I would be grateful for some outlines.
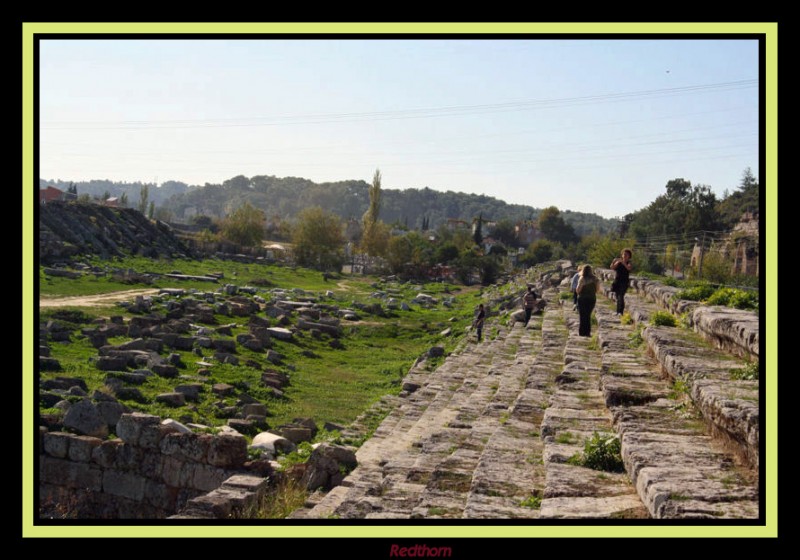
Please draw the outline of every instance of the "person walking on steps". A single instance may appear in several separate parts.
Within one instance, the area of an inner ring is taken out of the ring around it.
[[[533,311],[536,306],[537,295],[533,289],[533,287],[529,285],[528,290],[523,297],[523,305],[525,313],[525,325],[527,326]]]
[[[600,284],[599,280],[593,273],[591,266],[587,264],[582,268],[581,275],[576,290],[578,297],[577,303],[579,315],[579,335],[587,337],[591,336],[591,315],[596,303],[596,295],[600,288]]]
[[[612,292],[616,294],[616,315],[621,316],[624,312],[625,304],[624,297],[629,285],[629,276],[632,269],[632,262],[631,264],[632,253],[631,249],[626,248],[621,251],[621,256],[614,259],[609,267],[617,273],[611,287]]]
[[[577,291],[577,286],[580,279],[581,271],[583,266],[579,266],[576,273],[573,276],[571,280],[571,291],[573,295],[573,311],[577,310],[578,295],[576,289]]]
[[[482,338],[482,331],[486,316],[484,306],[483,304],[480,304],[478,310],[477,316],[473,322],[473,326],[476,330],[477,336],[477,342],[481,342]]]

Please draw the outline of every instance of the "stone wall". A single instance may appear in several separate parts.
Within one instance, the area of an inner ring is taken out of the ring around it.
[[[39,439],[39,471],[40,511],[45,512],[55,508],[68,517],[103,519],[135,519],[162,518],[175,514],[191,501],[202,513],[203,495],[217,490],[226,483],[234,489],[228,493],[232,504],[220,506],[218,500],[212,502],[203,516],[210,517],[223,513],[228,516],[236,505],[245,505],[266,487],[266,478],[250,476],[244,468],[247,457],[247,441],[242,435],[228,433],[214,435],[205,433],[179,432],[171,424],[162,424],[160,417],[137,413],[122,415],[116,427],[117,438],[108,440],[62,432],[50,432],[40,426]]]

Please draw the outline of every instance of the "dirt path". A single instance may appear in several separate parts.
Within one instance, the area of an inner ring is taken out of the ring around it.
[[[132,300],[138,295],[149,295],[157,293],[159,289],[136,289],[132,290],[119,291],[102,294],[80,296],[58,297],[44,297],[39,299],[39,308],[76,306],[81,307],[93,307],[112,306],[117,302],[127,300]]]

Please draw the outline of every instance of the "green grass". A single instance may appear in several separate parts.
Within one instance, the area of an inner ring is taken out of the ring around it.
[[[520,507],[525,507],[533,509],[541,509],[542,498],[539,496],[530,496],[519,503]]]

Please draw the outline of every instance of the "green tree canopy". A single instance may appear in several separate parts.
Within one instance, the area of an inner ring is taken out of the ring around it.
[[[325,270],[335,270],[340,268],[343,261],[344,236],[342,230],[342,224],[339,217],[319,207],[310,207],[301,212],[293,231],[294,254],[298,264]]]
[[[256,208],[246,201],[245,203],[225,218],[222,223],[221,232],[222,237],[235,243],[246,246],[256,246],[260,245],[264,237],[264,231],[265,217],[263,211]]]
[[[572,226],[566,223],[558,208],[553,205],[541,211],[539,215],[538,224],[539,229],[547,240],[563,244],[576,243],[578,239]]]

